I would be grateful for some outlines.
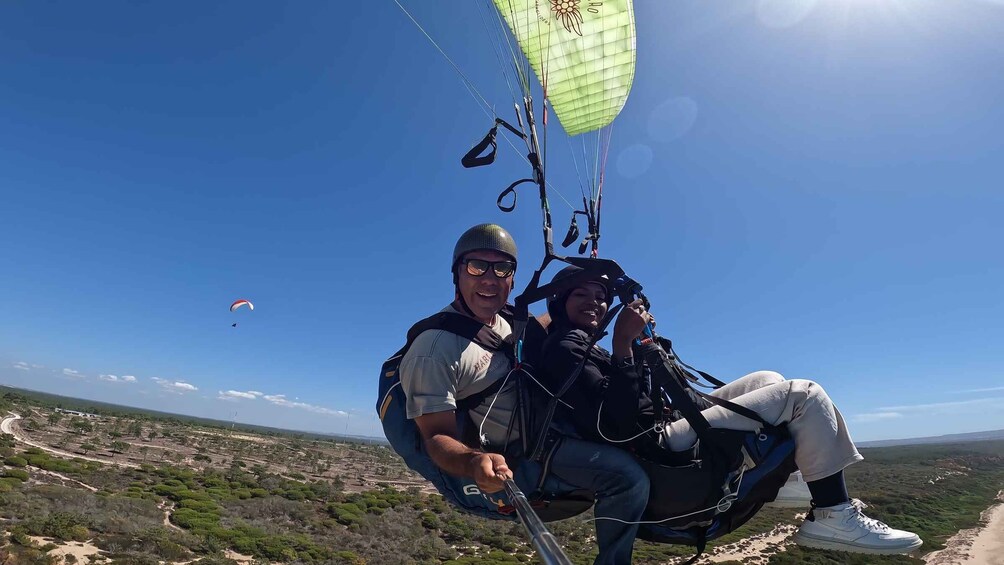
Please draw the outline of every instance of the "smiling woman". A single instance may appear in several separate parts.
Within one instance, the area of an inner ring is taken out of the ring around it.
[[[543,345],[539,374],[549,390],[556,390],[569,409],[563,412],[580,436],[599,443],[627,447],[640,461],[652,486],[640,536],[651,541],[694,544],[699,556],[707,541],[730,531],[752,517],[764,503],[774,499],[788,475],[797,468],[804,475],[814,508],[793,538],[798,544],[810,547],[873,554],[905,554],[923,545],[917,534],[891,528],[862,514],[863,504],[848,495],[842,470],[862,459],[838,410],[821,386],[811,380],[788,380],[772,371],[756,371],[727,384],[700,373],[715,388],[703,394],[688,383],[701,380],[683,369],[668,341],[654,334],[652,319],[642,298],[615,305],[612,354],[597,345],[612,317],[606,314],[611,296],[609,279],[591,274],[588,269],[572,265],[557,273],[552,282],[577,285],[548,299],[548,309],[554,322]],[[725,458],[715,459],[718,452],[729,453]],[[697,459],[701,465],[686,470]]]

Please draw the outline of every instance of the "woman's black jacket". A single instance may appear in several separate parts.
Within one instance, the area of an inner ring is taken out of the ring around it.
[[[649,373],[636,355],[636,364],[614,364],[609,352],[596,345],[590,347],[591,336],[582,330],[572,328],[566,323],[557,322],[550,327],[542,349],[539,373],[548,389],[556,393],[581,364],[583,368],[561,399],[572,408],[561,406],[565,419],[572,421],[578,434],[585,439],[605,443],[629,438],[652,426],[652,404],[649,397],[651,389]],[[597,427],[598,415],[602,406],[602,414],[600,434]]]

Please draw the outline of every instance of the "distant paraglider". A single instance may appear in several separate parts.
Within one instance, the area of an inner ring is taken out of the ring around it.
[[[249,301],[245,299],[239,299],[232,303],[230,307],[230,311],[234,312],[245,305],[249,310],[254,311],[254,305]],[[237,328],[237,322],[232,323],[232,327]]]
[[[250,310],[254,310],[253,304],[249,301],[245,299],[239,299],[232,303],[230,307],[230,311],[233,312],[243,306],[247,306]]]

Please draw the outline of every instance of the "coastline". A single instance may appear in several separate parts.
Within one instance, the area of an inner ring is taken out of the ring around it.
[[[981,514],[980,525],[974,528],[961,530],[947,541],[944,549],[936,551],[923,557],[927,565],[1004,565],[1004,490],[998,492],[996,502]]]

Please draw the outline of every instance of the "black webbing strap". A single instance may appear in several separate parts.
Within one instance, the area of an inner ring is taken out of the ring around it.
[[[652,391],[649,395],[652,403],[653,417],[654,424],[658,426],[660,425],[664,427],[668,423],[669,417],[667,417],[665,410],[666,404],[664,395],[658,386],[654,386]]]
[[[561,244],[562,247],[566,248],[577,240],[579,236],[579,231],[576,219],[576,215],[583,212],[578,211],[574,211],[572,217],[569,228]]]
[[[474,341],[481,329],[485,327],[482,322],[461,314],[452,312],[439,312],[416,323],[407,331],[407,342],[409,346],[421,333],[430,330],[443,330]]]
[[[544,430],[548,428],[555,414],[562,397],[571,387],[583,371],[593,349],[598,341],[607,335],[605,329],[624,305],[619,303],[606,314],[592,334],[582,358],[573,371],[549,400],[544,420]],[[546,434],[541,434],[529,458],[538,462],[545,455],[546,441]]]
[[[721,381],[709,374],[705,372],[695,368],[684,362],[677,356],[677,362],[686,368],[699,374],[703,378],[707,381],[711,383],[716,389],[725,386],[726,383]]]
[[[761,415],[746,407],[706,393],[697,389],[684,381],[680,381],[698,396],[711,403],[724,408],[767,426],[772,426]],[[705,379],[719,388],[726,384],[704,372],[696,369],[681,361],[672,348],[671,340],[659,337],[658,341],[663,350],[667,351],[669,359],[677,366],[676,368],[688,381],[696,383],[700,380],[688,372],[687,368],[697,372]],[[687,401],[691,400],[688,395]]]
[[[686,363],[678,356],[673,348],[671,340],[661,336],[657,336],[656,339],[660,347],[667,351],[674,360],[687,369],[697,373],[708,382],[716,389],[725,386],[724,382],[719,380],[713,376]],[[698,378],[688,374],[687,379],[708,389],[707,385],[701,385]]]
[[[700,397],[714,404],[739,414],[747,418],[760,423],[765,426],[772,427],[774,426],[762,418],[763,417],[751,409],[741,405],[704,393],[700,391],[694,390]]]
[[[699,437],[704,437],[711,426],[703,416],[700,409],[685,392],[682,379],[686,378],[678,366],[673,361],[667,352],[654,343],[644,349],[644,358],[651,370],[654,390],[658,387],[662,387],[672,397],[674,409],[679,410],[691,425]]]
[[[614,261],[608,259],[561,257],[550,254],[544,258],[539,269],[534,272],[530,282],[521,294],[515,299],[514,332],[520,340],[529,319],[529,305],[537,301],[565,291],[600,275],[605,275],[612,281],[624,274],[623,269]],[[551,394],[541,428],[541,432],[529,454],[529,459],[547,464],[555,444],[548,441],[552,434],[547,433],[562,396],[572,385],[583,369],[590,350],[605,334],[605,329],[619,309],[615,307],[608,312],[597,329],[582,360],[557,391]],[[582,271],[565,278],[539,286],[540,276],[551,260],[557,260],[580,267]]]
[[[497,143],[496,139],[497,131],[497,126],[493,126],[482,140],[468,151],[461,159],[462,165],[466,168],[471,168],[478,167],[490,164],[494,162],[497,151]],[[491,149],[486,155],[480,156],[490,145]]]
[[[691,565],[697,561],[703,554],[706,548],[707,538],[707,526],[705,526],[700,528],[696,542],[696,554],[682,565]]]
[[[495,124],[489,131],[484,138],[463,156],[461,160],[462,165],[466,168],[471,168],[478,167],[490,164],[494,162],[497,151],[497,143],[496,139],[497,135],[498,125],[502,125],[510,131],[524,140],[527,137],[522,132],[501,119],[496,117]],[[482,156],[481,154],[486,151],[490,147],[490,152]]]
[[[720,406],[766,426],[772,426],[753,410],[737,404],[699,391],[685,384],[689,378],[687,372],[675,359],[671,352],[667,352],[655,344],[651,344],[645,351],[645,360],[651,368],[653,379],[653,387],[658,386],[664,387],[673,400],[673,408],[679,410],[694,429],[699,437],[703,437],[711,427],[701,412],[700,408],[693,401],[683,388],[686,387],[711,403]]]
[[[511,358],[513,337],[503,338],[490,327],[477,320],[461,314],[452,312],[440,312],[418,322],[408,330],[406,350],[421,333],[430,330],[443,330],[467,339],[492,352],[500,352]],[[457,410],[469,410],[479,405],[489,396],[496,393],[502,386],[504,379],[498,379],[485,389],[462,399],[457,399]],[[511,313],[507,308],[498,314],[511,321]]]
[[[504,190],[500,193],[497,199],[497,205],[500,210],[504,212],[512,212],[515,208],[517,201],[517,195],[515,189],[518,185],[525,183],[536,183],[535,179],[525,178],[514,182],[511,184]],[[511,205],[504,205],[503,201],[510,193],[512,196]]]

